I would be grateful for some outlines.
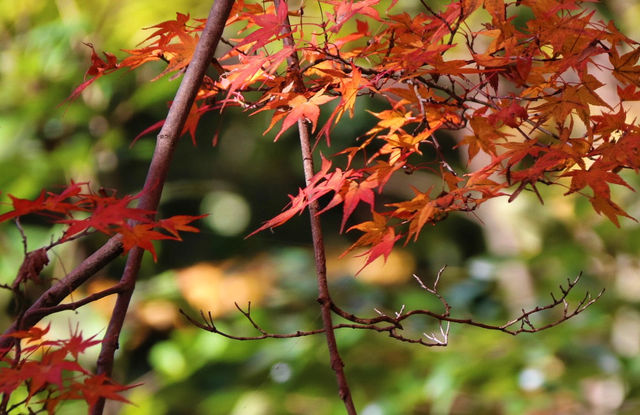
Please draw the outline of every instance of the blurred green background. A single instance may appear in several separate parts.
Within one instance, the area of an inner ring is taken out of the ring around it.
[[[590,310],[550,331],[518,337],[453,325],[448,348],[430,348],[401,344],[375,332],[339,331],[338,338],[355,401],[362,415],[432,414],[640,414],[640,226],[623,218],[621,230],[594,213],[586,200],[562,196],[562,189],[543,189],[544,207],[532,195],[523,194],[511,205],[505,200],[491,201],[476,215],[455,215],[423,233],[417,243],[395,250],[385,266],[376,262],[356,277],[362,258],[337,258],[355,236],[337,234],[340,211],[324,216],[331,287],[338,303],[350,311],[374,317],[374,308],[387,311],[438,306],[410,277],[414,272],[430,283],[441,266],[448,265],[440,285],[456,316],[499,323],[519,314],[519,310],[548,302],[551,290],[583,270],[585,276],[572,297],[573,304],[587,289],[593,294],[606,287],[606,293]],[[126,395],[135,405],[108,404],[107,413],[136,414],[243,414],[343,414],[323,336],[252,342],[232,341],[191,327],[177,312],[180,307],[195,316],[200,309],[212,311],[225,331],[240,335],[256,334],[234,307],[234,301],[244,307],[251,300],[254,319],[274,333],[318,328],[321,324],[307,222],[305,215],[272,232],[243,239],[263,221],[276,215],[303,181],[296,138],[289,134],[274,144],[271,136],[261,136],[270,119],[233,110],[203,117],[195,148],[186,137],[179,145],[164,195],[160,215],[211,213],[199,226],[203,232],[186,235],[184,243],[159,243],[157,264],[147,254],[118,355],[115,378],[124,383],[144,383]],[[140,29],[175,17],[176,10],[205,18],[210,5],[204,1],[25,0],[0,3],[0,199],[7,203],[7,194],[32,199],[43,187],[52,190],[72,179],[118,190],[120,195],[140,190],[154,143],[151,135],[130,146],[134,136],[166,115],[166,107],[180,81],[165,78],[149,83],[164,67],[150,63],[132,73],[118,72],[95,83],[70,105],[62,102],[81,81],[88,66],[90,50],[82,42],[124,57],[120,49],[131,49],[148,35]],[[51,336],[65,337],[77,321],[86,336],[104,333],[113,301],[106,299],[82,309],[54,316]],[[0,226],[0,283],[11,283],[21,262],[22,242],[14,224]],[[105,240],[97,237],[59,246],[46,273],[58,279]],[[612,19],[630,37],[640,40],[640,5],[632,1],[608,1],[597,6],[604,19]],[[358,102],[356,118],[336,131],[334,147],[322,151],[331,155],[367,129],[373,118],[362,109],[376,108],[377,102]],[[56,231],[37,218],[24,222],[30,250],[47,243]],[[74,298],[102,289],[120,277],[122,258],[104,270]],[[613,189],[614,196],[633,217],[640,218],[640,199],[627,190]],[[1,327],[9,326],[12,314],[8,293],[0,291]],[[417,334],[438,330],[432,321],[415,321],[408,329]],[[68,402],[59,413],[72,414],[84,412],[82,403]],[[99,348],[92,348],[85,357],[87,368],[93,365]],[[401,195],[408,190],[390,183],[390,191]],[[638,189],[640,180],[629,174],[628,180]],[[404,1],[400,7],[417,7],[417,2]],[[210,144],[218,131],[221,139],[216,147]]]

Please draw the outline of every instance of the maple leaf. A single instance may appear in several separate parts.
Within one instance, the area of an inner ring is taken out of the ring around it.
[[[484,0],[483,6],[492,16],[494,18],[498,21],[502,21],[506,20],[505,4],[503,0]]]
[[[280,2],[276,14],[249,15],[250,19],[261,28],[248,35],[236,45],[236,49],[248,44],[253,44],[247,52],[250,55],[270,42],[273,37],[278,38],[281,32],[285,27],[285,19],[287,18],[288,6],[284,0],[274,0]]]
[[[169,64],[159,75],[152,79],[152,81],[158,79],[168,73],[182,70],[190,63],[197,44],[199,39],[197,35],[193,36],[185,36],[181,37],[181,41],[178,43],[172,43],[164,46],[162,54],[163,57],[168,60]]]
[[[381,21],[379,14],[372,6],[377,5],[380,0],[366,0],[355,2],[352,0],[339,1],[333,0],[325,0],[323,1],[334,6],[334,13],[328,13],[327,15],[330,21],[331,21],[335,24],[328,29],[329,32],[337,33],[344,24],[356,14],[366,15],[376,20]]]
[[[605,166],[605,170],[611,170],[618,169],[622,167],[633,168],[636,172],[640,170],[640,135],[639,131],[625,132],[623,128],[622,136],[616,141],[604,143],[592,153],[602,155],[600,162]]]
[[[186,23],[190,20],[190,15],[177,12],[175,20],[170,20],[162,22],[153,26],[144,28],[146,30],[156,28],[158,29],[138,44],[143,44],[155,37],[163,38],[162,42],[157,43],[166,43],[175,36],[179,36],[185,32]]]
[[[563,88],[562,93],[559,97],[548,97],[545,103],[531,109],[541,112],[540,120],[550,116],[562,124],[568,117],[574,110],[584,123],[588,126],[591,113],[590,105],[611,108],[599,95],[595,93],[595,89],[599,88],[604,85],[591,75],[587,74],[582,76],[582,83],[575,85],[567,85]]]
[[[613,65],[613,70],[612,74],[621,82],[626,85],[629,84],[637,86],[640,86],[640,66],[636,64],[640,56],[640,48],[637,48],[621,56],[620,57],[616,48],[611,48],[609,56],[611,64]]]
[[[401,238],[401,235],[396,235],[393,227],[387,226],[387,218],[373,211],[373,220],[365,222],[353,226],[347,231],[358,230],[365,233],[340,256],[342,257],[355,248],[361,246],[371,246],[371,248],[359,256],[366,256],[365,263],[358,273],[377,258],[383,255],[386,260],[391,252],[395,242]]]
[[[336,110],[338,111],[335,121],[336,125],[342,115],[347,110],[351,119],[354,115],[354,108],[357,95],[358,92],[362,87],[361,83],[363,83],[361,71],[354,65],[352,65],[352,70],[348,81],[344,79],[340,79],[340,84],[339,91],[341,95],[341,101]]]
[[[354,180],[347,180],[343,186],[344,190],[336,194],[333,201],[330,204],[331,207],[338,203],[343,203],[343,216],[342,218],[340,232],[343,232],[346,222],[361,201],[369,204],[372,212],[374,208],[375,195],[372,189],[377,187],[378,183],[374,176],[370,176],[362,182],[358,182]]]
[[[628,85],[624,88],[621,88],[618,84],[617,89],[617,94],[621,101],[640,101],[640,90],[636,86],[632,84],[633,85]]]
[[[18,198],[12,195],[8,195],[12,200],[13,210],[0,216],[0,222],[34,213],[49,214],[56,214],[65,215],[73,211],[85,210],[80,202],[70,202],[71,198],[79,196],[81,192],[81,186],[87,183],[77,183],[73,181],[59,194],[42,191],[35,200],[24,199]]]
[[[189,133],[193,145],[196,146],[196,130],[202,115],[215,109],[215,106],[207,104],[203,105],[196,101],[195,100],[188,114],[181,132],[181,136]],[[159,130],[164,124],[166,120],[161,120],[148,127],[137,135],[132,141],[131,146],[135,144],[138,139],[156,130]]]
[[[407,241],[413,237],[415,241],[424,225],[429,222],[435,222],[437,216],[440,212],[438,205],[430,198],[431,188],[425,192],[421,192],[414,188],[413,190],[416,195],[414,198],[408,201],[390,204],[388,205],[396,208],[392,215],[401,218],[410,221],[409,231],[407,235]]]
[[[131,227],[130,225],[123,226],[119,229],[119,233],[123,236],[122,240],[124,253],[128,252],[132,247],[139,247],[150,252],[152,255],[154,262],[157,262],[157,256],[152,240],[175,239],[175,238],[153,230],[155,224],[145,223],[147,224],[137,224]]]
[[[276,71],[279,65],[285,61],[294,51],[295,49],[291,47],[285,47],[273,54],[268,55],[262,50],[255,55],[246,55],[242,54],[237,57],[241,63],[237,65],[225,65],[226,71],[218,82],[220,88],[227,91],[227,98],[236,92],[235,91],[240,90],[259,81],[264,81],[270,77],[272,73]]]
[[[565,194],[566,195],[576,192],[587,186],[592,187],[595,197],[606,199],[610,199],[610,191],[608,183],[618,184],[626,187],[633,191],[634,189],[617,174],[610,171],[601,170],[598,163],[594,163],[588,170],[574,170],[564,173],[563,176],[572,177],[570,188]]]
[[[79,354],[84,353],[86,349],[95,345],[102,343],[102,340],[93,340],[98,334],[92,336],[87,339],[84,339],[82,333],[76,324],[74,331],[70,332],[70,336],[69,339],[63,340],[60,343],[61,348],[73,356],[74,359],[78,359]]]
[[[592,197],[589,199],[594,209],[597,213],[606,215],[616,227],[620,227],[620,225],[617,216],[623,216],[629,218],[637,222],[637,220],[629,215],[616,204],[608,198],[601,197],[596,195],[597,196]]]
[[[630,126],[626,123],[627,113],[621,104],[617,113],[604,113],[601,115],[595,115],[590,118],[594,122],[593,133],[598,134],[606,138],[610,138],[615,132],[628,132]],[[630,86],[634,88],[636,87]]]
[[[538,144],[534,139],[528,142],[519,144],[515,143],[511,143],[507,146],[512,149],[508,151],[501,156],[508,160],[506,172],[508,180],[512,183],[522,182],[524,184],[532,184],[544,179],[547,173],[564,170],[576,163],[575,156],[561,148],[553,147],[546,147]],[[527,168],[520,170],[513,170],[514,167],[526,157],[532,157],[534,161],[533,165]],[[510,201],[514,199],[517,194],[513,194]]]
[[[55,385],[59,390],[64,388],[62,373],[65,371],[78,372],[84,374],[88,372],[75,361],[70,361],[65,359],[67,353],[63,348],[44,352],[40,361],[31,360],[23,363],[20,369],[21,376],[30,380],[28,400],[45,386],[49,384]]]
[[[58,223],[63,223],[69,225],[63,236],[62,241],[65,241],[78,234],[93,228],[105,234],[110,235],[114,233],[113,225],[120,226],[127,220],[132,220],[138,222],[148,222],[154,213],[153,211],[127,207],[129,204],[141,195],[127,195],[121,199],[112,196],[104,197],[92,195],[86,195],[85,200],[90,201],[93,205],[91,211],[91,216],[83,220],[71,219],[67,219],[59,220]]]
[[[321,153],[322,166],[309,181],[308,186],[304,189],[300,188],[296,196],[289,195],[290,201],[280,214],[268,221],[264,222],[262,226],[245,237],[245,239],[266,229],[273,228],[280,226],[295,216],[302,213],[311,201],[314,201],[331,191],[338,191],[345,179],[345,174],[338,169],[331,174],[328,174],[332,164],[330,160],[327,160]]]
[[[193,232],[198,233],[199,229],[193,226],[187,225],[190,223],[208,216],[207,214],[198,216],[177,215],[166,219],[162,219],[158,221],[158,226],[162,228],[172,235],[176,240],[181,240],[179,233],[179,231]]]
[[[496,151],[496,147],[495,146],[497,141],[504,139],[509,135],[498,130],[493,126],[491,124],[487,118],[481,117],[474,117],[469,122],[474,134],[465,136],[457,146],[468,145],[468,156],[470,160],[476,156],[480,150],[488,154],[494,155]]]
[[[320,111],[319,105],[324,104],[336,98],[324,95],[324,88],[308,99],[303,95],[297,95],[288,101],[288,105],[292,108],[287,115],[283,122],[281,129],[276,136],[274,140],[275,141],[287,130],[301,119],[310,122],[312,126],[311,131],[315,131],[316,126]]]
[[[84,76],[84,82],[74,89],[70,96],[65,101],[71,101],[77,98],[82,92],[85,89],[99,78],[120,68],[115,55],[107,52],[102,52],[105,56],[106,60],[101,59],[95,51],[93,44],[89,43],[85,43],[85,45],[91,48],[91,65]],[[92,78],[87,79],[88,75]]]
[[[161,60],[163,56],[163,52],[161,48],[160,48],[155,45],[146,47],[132,50],[126,49],[122,50],[130,55],[126,57],[121,61],[120,66],[129,68],[130,71],[148,62],[154,61]]]
[[[120,394],[120,393],[135,387],[139,386],[139,384],[126,386],[115,383],[104,374],[98,374],[86,378],[82,383],[78,382],[74,382],[70,388],[73,391],[74,395],[80,395],[87,403],[91,410],[101,398],[112,400],[115,400],[126,403],[132,403]]]
[[[488,120],[491,124],[495,126],[500,121],[504,124],[510,127],[515,128],[521,124],[528,119],[528,114],[526,109],[519,105],[517,101],[515,99],[511,100],[511,104],[500,109],[499,111],[489,115]]]
[[[43,336],[49,332],[50,328],[50,322],[45,328],[41,328],[37,326],[34,326],[26,330],[15,331],[1,336],[5,336],[12,337],[18,339],[29,339],[27,343],[32,343],[42,339]]]
[[[268,221],[264,222],[263,225],[248,235],[245,239],[266,229],[274,228],[282,225],[295,216],[301,214],[305,209],[308,204],[305,193],[302,189],[299,189],[299,193],[295,197],[290,195],[289,194],[290,201],[288,206],[292,206]]]
[[[464,16],[467,17],[473,12],[479,8],[483,3],[483,0],[462,0],[461,3],[461,7],[464,13]]]
[[[8,396],[21,386],[25,379],[22,378],[22,375],[19,370],[14,369],[10,367],[0,367],[0,392]]]
[[[194,30],[187,27],[190,16],[178,12],[176,19],[163,22],[145,29],[157,29],[139,44],[150,42],[154,38],[158,37],[146,47],[130,50],[123,50],[131,56],[126,57],[120,64],[121,67],[127,67],[132,70],[147,62],[162,59],[170,64],[159,75],[151,80],[155,80],[161,77],[166,73],[183,69],[191,60],[198,39],[197,35],[193,36],[189,32]],[[178,39],[176,43],[171,43],[174,38]]]
[[[407,112],[403,113],[395,110],[385,110],[378,113],[366,110],[380,120],[375,127],[369,130],[366,134],[373,134],[388,129],[390,135],[408,123],[416,120],[416,119],[411,112]]]

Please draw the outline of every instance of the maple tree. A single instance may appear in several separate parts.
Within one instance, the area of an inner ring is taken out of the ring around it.
[[[320,0],[319,17],[308,17],[303,9],[291,10],[285,1],[261,2],[217,0],[208,19],[192,19],[187,13],[153,26],[151,34],[122,60],[105,51],[103,59],[91,44],[91,64],[82,83],[68,96],[71,101],[98,79],[120,70],[133,70],[151,61],[166,61],[166,67],[155,79],[171,73],[185,75],[166,118],[148,127],[133,142],[160,128],[144,188],[138,195],[119,198],[112,192],[73,182],[57,193],[43,191],[34,201],[11,196],[11,208],[0,216],[0,222],[38,213],[65,227],[60,237],[49,245],[27,253],[13,285],[7,286],[19,299],[24,285],[39,278],[52,247],[97,231],[112,238],[31,304],[19,303],[18,318],[0,340],[5,366],[0,368],[0,381],[5,398],[24,382],[28,382],[27,404],[36,393],[47,393],[42,407],[51,413],[60,400],[79,398],[88,402],[93,413],[101,413],[105,399],[121,399],[125,387],[109,380],[119,336],[145,249],[156,258],[153,240],[181,238],[179,232],[198,230],[190,223],[202,217],[180,215],[158,220],[154,218],[177,139],[187,133],[195,144],[197,124],[206,113],[238,106],[251,114],[269,111],[273,115],[264,135],[275,131],[274,141],[284,139],[297,127],[306,181],[280,213],[265,222],[249,235],[278,227],[307,210],[310,216],[323,329],[275,335],[260,328],[248,310],[238,309],[261,334],[255,337],[241,337],[220,331],[209,313],[198,320],[184,313],[193,324],[211,332],[242,340],[325,334],[341,397],[348,413],[356,413],[333,331],[344,327],[382,332],[400,341],[432,346],[446,346],[451,322],[514,334],[551,328],[583,311],[597,299],[587,295],[571,310],[565,300],[579,279],[571,280],[549,304],[534,308],[499,326],[451,316],[451,307],[438,291],[439,273],[432,287],[415,277],[420,287],[440,301],[444,311],[412,310],[367,319],[342,310],[332,299],[327,280],[321,216],[332,208],[342,209],[339,232],[355,233],[358,237],[345,254],[359,251],[365,267],[380,257],[387,258],[395,246],[417,240],[427,225],[433,226],[455,212],[473,212],[486,201],[502,196],[512,201],[524,191],[532,191],[541,199],[539,185],[558,186],[586,198],[595,210],[619,227],[621,217],[635,220],[611,198],[610,184],[633,189],[619,174],[640,169],[640,128],[628,118],[624,103],[640,99],[640,47],[577,0],[455,0],[438,11],[422,0],[423,11],[412,15],[396,8],[397,1],[365,0]],[[96,375],[91,375],[77,364],[77,354],[97,340],[83,338],[76,329],[69,341],[38,341],[44,333],[35,325],[42,317],[66,309],[74,309],[111,294],[118,298],[103,341]],[[316,154],[319,141],[330,145],[333,129],[353,116],[363,96],[377,97],[387,108],[370,112],[372,128],[332,155]],[[106,290],[69,304],[60,301],[121,253],[128,255],[121,282]],[[413,197],[403,200],[387,194],[386,185],[418,170],[428,171],[439,179],[424,188],[412,187]],[[415,339],[402,333],[402,322],[419,314],[439,321],[440,332]],[[467,155],[467,166],[459,166],[446,156],[451,152],[441,140],[441,131],[459,132],[455,148]],[[542,325],[532,323],[530,316],[555,307],[564,307],[560,318]],[[598,92],[605,82],[616,82],[616,102],[602,98]],[[62,370],[86,375],[84,382],[62,381]],[[370,212],[370,220],[353,223],[357,208]],[[213,55],[220,40],[228,47],[216,59]],[[42,355],[37,364],[30,356],[37,350]],[[349,322],[334,324],[335,315]],[[322,165],[314,169],[314,156]]]

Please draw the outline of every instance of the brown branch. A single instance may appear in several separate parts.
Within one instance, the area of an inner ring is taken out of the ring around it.
[[[118,283],[113,286],[104,290],[87,296],[79,300],[69,303],[59,304],[54,306],[41,308],[39,311],[45,315],[50,315],[58,312],[70,310],[75,310],[85,305],[96,301],[108,296],[122,292],[125,288],[122,284]]]
[[[211,312],[209,311],[206,316],[201,309],[200,314],[203,323],[196,320],[181,309],[179,311],[187,320],[195,326],[212,333],[218,334],[224,337],[235,340],[260,340],[270,338],[294,338],[323,333],[325,329],[321,329],[309,331],[298,331],[294,333],[284,334],[277,334],[269,333],[260,327],[253,319],[250,314],[250,307],[251,303],[249,302],[248,310],[244,311],[235,303],[236,308],[245,316],[255,329],[259,331],[262,335],[258,336],[237,336],[229,334],[218,329],[216,326]]]
[[[323,325],[331,362],[331,366],[335,373],[340,397],[343,401],[348,414],[353,415],[357,414],[352,398],[350,389],[344,371],[344,365],[337,346],[332,319],[332,303],[326,273],[326,258],[321,223],[318,213],[320,208],[316,200],[308,205],[312,238],[313,242],[318,290],[318,302],[320,302]],[[311,130],[310,125],[305,119],[298,119],[298,129],[302,155],[302,160],[306,186],[310,185],[311,180],[315,173],[314,169],[311,142]],[[293,52],[287,59],[288,67],[291,73],[296,91],[302,93],[306,90],[300,70],[300,64],[297,53]],[[295,42],[291,29],[288,16],[286,16],[281,34],[283,38],[284,47],[295,47]],[[287,7],[286,1],[276,1],[276,8]]]
[[[414,275],[423,289],[437,297],[442,303],[445,308],[445,313],[438,313],[428,310],[423,309],[410,311],[401,315],[396,316],[395,321],[399,323],[409,318],[414,315],[426,315],[442,322],[454,323],[468,325],[490,330],[502,331],[508,334],[515,335],[522,333],[533,333],[545,330],[558,325],[567,320],[576,316],[585,310],[599,299],[604,294],[604,288],[596,297],[592,297],[588,291],[571,312],[566,298],[581,279],[581,273],[573,280],[567,279],[567,287],[559,286],[562,295],[557,298],[551,293],[552,301],[548,304],[543,306],[539,306],[527,311],[523,309],[521,314],[517,317],[501,325],[493,325],[479,322],[472,319],[466,319],[454,318],[450,316],[450,306],[444,298],[437,292],[437,280],[433,288],[427,287],[418,277]],[[563,310],[562,316],[552,322],[540,327],[536,327],[530,320],[531,316],[538,314],[544,311],[553,309],[557,307],[562,304]],[[510,328],[519,323],[518,329]]]
[[[142,209],[156,211],[176,144],[202,81],[205,72],[213,57],[234,1],[230,0],[216,0],[213,5],[203,32],[167,115],[166,120],[158,136],[155,149],[138,206]],[[118,340],[135,286],[143,252],[141,248],[135,247],[129,253],[126,265],[120,281],[122,289],[118,295],[97,362],[97,374],[111,375],[115,351],[118,347]],[[101,398],[92,410],[92,415],[101,415],[106,401]]]
[[[251,324],[262,335],[256,336],[239,336],[230,334],[219,329],[216,325],[210,310],[206,315],[201,309],[200,314],[202,322],[198,321],[181,309],[179,311],[190,323],[199,328],[222,336],[234,340],[245,341],[262,340],[271,338],[280,339],[303,337],[318,334],[325,333],[325,328],[303,331],[302,329],[292,333],[271,333],[262,328],[253,318],[250,311],[250,302],[247,311],[242,310],[235,302],[236,307]],[[407,339],[394,333],[393,330],[397,328],[395,325],[379,326],[374,323],[370,324],[354,324],[343,323],[336,324],[331,327],[334,330],[345,328],[365,330],[370,330],[380,332],[388,332],[390,336],[406,342],[419,343],[428,346],[445,346],[440,339],[435,339],[434,344],[430,344],[420,340]],[[448,327],[446,333],[448,336]],[[433,337],[426,335],[429,338]]]
[[[443,296],[438,292],[438,283],[446,267],[442,267],[439,271],[432,287],[427,286],[415,273],[414,277],[422,289],[434,296],[441,302],[445,312],[439,313],[424,309],[404,312],[404,305],[392,317],[374,308],[374,310],[379,316],[375,318],[364,318],[358,317],[341,309],[332,302],[331,311],[355,324],[344,323],[332,325],[329,331],[345,328],[376,331],[381,333],[386,332],[390,337],[399,341],[429,347],[444,347],[448,345],[451,323],[467,325],[489,330],[499,331],[513,335],[539,332],[554,327],[584,311],[602,296],[604,289],[595,297],[591,297],[588,291],[571,312],[567,297],[580,280],[581,273],[573,280],[567,279],[567,286],[559,285],[561,296],[557,298],[551,293],[552,302],[543,306],[539,306],[527,311],[523,310],[519,316],[501,325],[495,325],[478,322],[472,319],[451,318],[451,307]],[[261,327],[251,316],[251,302],[245,312],[235,303],[236,307],[250,323],[261,335],[255,336],[239,336],[230,334],[220,330],[216,326],[211,311],[206,314],[201,310],[200,314],[202,322],[196,320],[181,309],[180,311],[190,323],[202,329],[235,340],[261,340],[271,338],[291,338],[308,336],[327,332],[326,326],[321,329],[303,331],[299,330],[292,333],[271,333]],[[427,316],[438,321],[438,329],[431,333],[423,332],[421,337],[413,338],[401,333],[403,329],[401,322],[417,315]],[[562,316],[543,326],[537,327],[531,322],[531,317],[544,311],[556,308],[562,304]],[[517,324],[519,328],[511,328]]]

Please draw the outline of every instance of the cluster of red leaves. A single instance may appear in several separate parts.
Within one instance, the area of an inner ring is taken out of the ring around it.
[[[189,216],[179,215],[157,221],[153,219],[154,212],[128,206],[141,195],[128,195],[122,198],[116,197],[114,192],[101,191],[97,193],[92,192],[87,183],[71,183],[59,193],[45,192],[44,189],[35,200],[22,199],[9,195],[12,201],[13,210],[0,215],[0,223],[9,220],[32,214],[36,214],[51,218],[54,222],[67,225],[58,243],[63,243],[71,239],[96,231],[109,235],[121,234],[125,253],[135,246],[150,251],[156,261],[156,254],[152,241],[166,239],[181,240],[179,231],[198,232],[198,229],[188,224],[204,216]]]
[[[21,347],[8,354],[8,350],[0,350],[0,393],[8,397],[22,386],[26,386],[26,397],[23,401],[14,403],[25,409],[31,405],[42,407],[37,412],[46,410],[48,414],[54,414],[59,403],[69,400],[85,400],[91,409],[100,398],[129,402],[120,393],[136,386],[123,386],[112,381],[104,375],[95,375],[82,368],[77,359],[87,348],[102,343],[92,337],[85,339],[78,329],[71,331],[69,339],[57,340],[47,340],[43,338],[49,330],[49,325],[45,328],[33,327],[29,330],[13,332],[7,335],[22,343]]]
[[[387,103],[388,109],[372,114],[374,126],[353,145],[337,153],[348,158],[342,168],[326,160],[310,184],[295,195],[283,212],[262,225],[256,232],[281,225],[324,195],[334,195],[321,211],[343,204],[342,230],[361,202],[370,207],[371,219],[347,228],[363,232],[352,247],[368,247],[366,265],[380,256],[387,256],[398,239],[415,240],[426,224],[435,224],[453,211],[470,212],[491,198],[510,194],[510,201],[526,189],[539,195],[536,184],[559,185],[588,198],[595,209],[619,226],[618,216],[630,216],[611,199],[610,184],[630,187],[618,174],[623,169],[640,169],[640,127],[628,121],[624,101],[640,100],[639,44],[621,34],[612,23],[599,22],[580,0],[457,0],[436,11],[423,1],[418,12],[396,11],[395,0],[383,7],[380,0],[321,0],[322,8],[309,13],[292,10],[295,44],[283,44],[283,28],[287,9],[268,2],[236,1],[228,25],[239,34],[226,42],[232,47],[213,64],[220,76],[217,80],[205,79],[185,131],[193,132],[200,116],[207,111],[233,104],[255,112],[274,111],[268,131],[282,121],[276,140],[302,119],[329,144],[332,131],[346,113],[352,118],[359,96],[376,96]],[[119,66],[133,68],[149,60],[164,59],[169,63],[165,73],[182,69],[190,59],[202,20],[190,27],[187,15],[178,14],[176,19],[156,25],[147,46],[131,51]],[[414,198],[380,205],[379,198],[391,177],[416,166],[440,177],[440,184],[414,190]],[[465,148],[469,161],[483,152],[487,163],[471,170],[446,159],[439,143],[442,132],[468,131],[458,137],[457,147]],[[606,83],[617,84],[617,99],[603,99],[597,91]],[[334,105],[324,123],[320,122],[321,108],[331,101]],[[287,58],[298,58],[301,70],[286,66]],[[92,73],[100,70],[104,63],[93,60]],[[424,158],[427,148],[436,157]]]

